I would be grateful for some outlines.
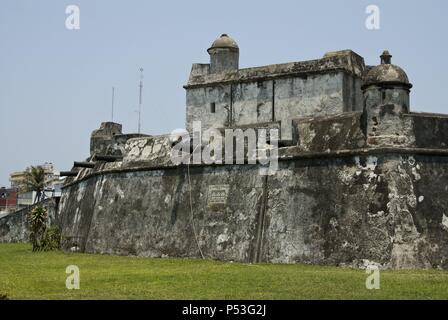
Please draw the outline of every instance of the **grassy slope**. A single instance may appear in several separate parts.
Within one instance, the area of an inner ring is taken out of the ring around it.
[[[366,290],[365,285],[366,275],[364,271],[348,269],[299,265],[254,265],[195,260],[171,259],[157,259],[80,254],[57,252],[31,253],[31,245],[21,244],[0,244],[0,294],[5,293],[12,299],[448,299],[448,272],[432,270],[428,271],[381,271],[381,290]],[[65,268],[72,263],[80,268],[81,290],[66,290],[65,285]]]

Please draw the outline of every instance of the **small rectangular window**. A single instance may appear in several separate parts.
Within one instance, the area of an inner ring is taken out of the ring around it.
[[[211,113],[215,113],[216,111],[216,105],[213,101],[213,103],[210,103],[210,111]]]

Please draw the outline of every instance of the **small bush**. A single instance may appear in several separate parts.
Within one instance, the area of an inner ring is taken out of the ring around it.
[[[42,245],[42,250],[47,251],[52,250],[56,250],[60,249],[61,243],[61,234],[59,228],[56,226],[49,226],[45,231],[43,236]]]
[[[30,213],[29,217],[30,239],[33,246],[33,251],[38,251],[42,249],[42,242],[44,234],[46,229],[47,213],[46,209],[39,205],[33,208]]]
[[[47,210],[41,206],[36,206],[30,213],[29,217],[30,239],[33,246],[33,251],[43,251],[56,250],[60,248],[61,242],[61,235],[58,227],[54,226],[48,226],[47,223],[48,217]]]
[[[0,293],[0,300],[9,300],[9,299],[7,295],[8,294],[4,294]]]

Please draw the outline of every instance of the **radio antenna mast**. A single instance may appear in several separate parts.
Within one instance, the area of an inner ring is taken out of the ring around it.
[[[139,92],[139,102],[138,119],[138,133],[141,133],[141,118],[142,100],[143,80],[143,73],[144,69],[142,68],[140,68],[140,75]]]
[[[112,96],[111,111],[111,120],[113,123],[114,119],[114,93],[115,89],[116,88],[112,87]]]

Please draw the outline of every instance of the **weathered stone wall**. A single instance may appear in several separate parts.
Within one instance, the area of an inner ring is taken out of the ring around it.
[[[275,100],[274,93],[276,84],[273,79],[267,81],[262,81],[246,83],[241,83],[233,85],[233,113],[234,123],[238,125],[243,125],[273,121],[274,117],[273,101]]]
[[[202,128],[215,128],[263,123],[270,121],[284,121],[303,116],[317,116],[334,114],[345,112],[362,110],[363,104],[363,98],[361,88],[365,67],[363,58],[349,50],[345,50],[326,54],[322,59],[235,70],[217,73],[208,73],[207,65],[193,65],[189,80],[186,86],[186,129],[191,132],[194,121],[202,121]],[[283,136],[282,140],[291,140],[290,136]]]
[[[155,257],[166,255],[185,257],[196,257],[200,256],[192,224],[192,220],[197,233],[197,240],[206,257],[230,260],[250,261],[254,243],[254,239],[262,189],[262,177],[258,175],[257,167],[223,166],[218,168],[210,167],[191,167],[189,180],[186,168],[109,174],[90,179],[65,189],[60,203],[60,219],[64,236],[80,240],[76,245],[87,252],[141,255]],[[215,201],[212,187],[221,186],[224,194]],[[191,180],[191,195],[193,214],[190,205],[190,185]]]
[[[193,121],[201,121],[202,128],[218,128],[233,125],[244,125],[269,122],[270,121],[285,121],[299,117],[332,115],[348,111],[357,110],[363,104],[358,104],[360,99],[360,79],[356,79],[341,72],[324,74],[308,75],[297,77],[230,84],[221,84],[208,87],[193,88],[187,90],[187,130],[192,131]],[[348,90],[352,86],[356,87]]]
[[[267,204],[265,235],[262,254],[263,261],[291,263],[296,262],[343,265],[363,265],[366,260],[391,268],[403,268],[448,267],[448,218],[446,214],[448,200],[444,195],[448,179],[448,158],[405,155],[372,155],[322,160],[283,162],[278,173],[268,180],[269,194]]]
[[[29,242],[28,217],[30,212],[35,206],[32,206],[10,214],[4,217],[0,218],[0,243],[4,243]],[[56,223],[55,219],[59,198],[53,198],[44,201],[41,203],[47,210],[49,219],[48,222],[50,224]]]
[[[415,113],[411,113],[411,114],[404,116],[411,119],[412,125],[412,135],[415,137],[414,142],[414,146],[422,148],[448,148],[448,115],[434,114]]]
[[[341,113],[345,111],[344,102],[343,78],[343,73],[329,73],[331,74],[309,76],[301,78],[277,79],[275,89],[275,119],[281,121],[285,121],[296,118],[306,116],[321,116]]]
[[[99,129],[93,131],[91,135],[90,144],[90,155],[92,156],[96,154],[105,154],[107,148],[108,148],[114,144],[114,136],[122,134],[122,125],[117,123],[109,122],[103,122]]]
[[[383,153],[379,152],[368,155],[331,156],[319,158],[282,160],[275,176],[260,177],[257,165],[194,166],[190,168],[182,167],[153,170],[145,168],[100,174],[66,187],[63,192],[58,216],[64,236],[74,237],[72,242],[86,252],[141,255],[155,257],[165,256],[200,257],[198,244],[206,258],[251,262],[256,261],[291,263],[295,262],[338,265],[363,265],[367,260],[392,268],[439,267],[448,269],[448,226],[446,188],[448,184],[448,158],[441,157]]]
[[[294,138],[300,151],[317,152],[329,152],[339,150],[352,150],[366,147],[365,125],[362,112],[350,112],[331,117],[315,117],[298,119],[293,121],[293,128]]]
[[[122,134],[122,125],[117,123],[111,122],[103,122],[99,129],[93,131],[91,135],[90,144],[90,159],[97,155],[106,155],[121,156],[125,154],[125,150],[124,149],[126,142],[130,139],[141,137],[151,137],[148,135],[138,133],[130,134]]]

